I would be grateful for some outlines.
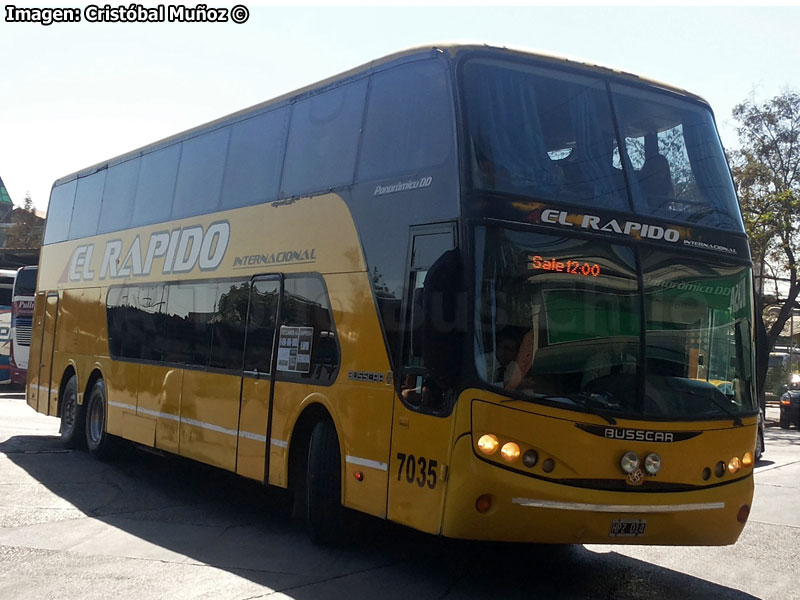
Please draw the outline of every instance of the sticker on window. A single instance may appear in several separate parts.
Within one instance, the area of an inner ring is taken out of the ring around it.
[[[311,353],[314,331],[313,327],[298,327],[282,326],[280,330],[280,336],[276,370],[286,372],[308,373],[311,369]]]

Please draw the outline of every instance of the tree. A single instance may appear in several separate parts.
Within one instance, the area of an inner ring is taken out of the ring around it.
[[[35,249],[41,247],[42,237],[42,232],[41,219],[36,216],[32,200],[29,193],[25,197],[25,203],[23,208],[15,210],[12,216],[12,225],[7,234],[4,247],[12,249]]]
[[[756,383],[760,394],[764,394],[769,355],[797,304],[800,287],[798,279],[798,258],[800,254],[800,93],[790,90],[760,104],[752,97],[733,108],[733,116],[736,121],[740,148],[732,154],[732,170],[738,191],[757,275],[756,288],[756,314],[762,317],[756,323],[761,335],[757,336]]]

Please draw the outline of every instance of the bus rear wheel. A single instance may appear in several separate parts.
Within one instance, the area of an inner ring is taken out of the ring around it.
[[[106,431],[107,412],[105,383],[102,379],[98,379],[93,386],[86,402],[85,434],[86,444],[90,454],[99,459],[107,459],[110,455],[113,441]]]
[[[84,422],[84,406],[78,404],[77,400],[78,392],[77,377],[73,374],[64,387],[61,399],[61,414],[60,433],[61,439],[65,446],[69,448],[78,448],[82,447],[85,441]]]
[[[332,544],[341,539],[343,532],[343,509],[341,505],[341,467],[338,437],[333,423],[326,419],[316,423],[310,436],[306,480],[306,522],[309,535],[316,544]]]

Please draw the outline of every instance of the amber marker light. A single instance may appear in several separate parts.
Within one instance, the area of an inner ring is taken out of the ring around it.
[[[492,503],[492,499],[489,494],[485,494],[478,497],[475,504],[476,509],[479,513],[484,514],[490,510]]]
[[[494,454],[497,450],[499,446],[499,440],[495,435],[491,434],[483,434],[478,440],[477,445],[479,450],[484,454],[488,456]]]
[[[363,472],[359,471],[355,471],[354,474],[355,479],[360,482],[363,481],[364,477]]]
[[[751,452],[747,452],[743,455],[742,460],[742,466],[745,467],[751,467],[754,463],[754,458],[752,453]]]
[[[741,468],[741,460],[737,457],[733,457],[728,461],[727,468],[729,473],[734,474]]]
[[[507,462],[513,462],[519,458],[520,454],[520,449],[517,443],[511,442],[506,442],[501,449],[501,454]]]

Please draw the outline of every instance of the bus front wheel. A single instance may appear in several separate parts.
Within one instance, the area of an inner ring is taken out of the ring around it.
[[[84,406],[78,404],[77,399],[78,392],[77,377],[73,374],[64,387],[61,399],[61,416],[60,431],[61,439],[65,446],[69,448],[78,448],[82,446],[85,440],[84,433]]]
[[[103,379],[98,379],[93,386],[86,402],[85,434],[86,444],[90,454],[99,459],[107,459],[110,455],[112,441],[106,430],[107,411],[106,398],[106,389]]]
[[[333,423],[326,419],[316,423],[312,431],[309,443],[306,488],[306,521],[309,535],[315,543],[331,544],[341,539],[343,531],[343,509],[341,505],[341,467],[338,437]]]

